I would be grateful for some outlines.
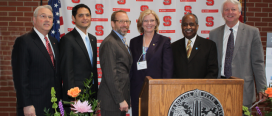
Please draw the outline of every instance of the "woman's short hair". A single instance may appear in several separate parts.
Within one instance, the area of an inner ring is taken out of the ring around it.
[[[155,12],[155,11],[148,9],[144,10],[146,11],[141,12],[141,13],[138,19],[137,24],[137,28],[139,32],[140,33],[144,33],[144,29],[142,27],[143,21],[145,16],[150,15],[148,14],[152,14],[155,18],[157,25],[155,27],[155,31],[158,32],[159,28],[160,21],[158,16]]]

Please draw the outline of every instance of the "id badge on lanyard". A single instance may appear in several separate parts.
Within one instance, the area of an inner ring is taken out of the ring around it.
[[[144,55],[145,57],[147,49],[146,52],[143,47],[143,52],[139,59],[137,63],[137,70],[140,70],[147,69],[147,61],[146,60],[142,61],[139,62],[139,61],[142,55],[143,56]]]

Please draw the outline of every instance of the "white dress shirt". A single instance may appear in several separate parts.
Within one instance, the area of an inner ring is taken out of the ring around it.
[[[36,32],[43,43],[46,49],[46,42],[44,38],[46,37],[41,33],[34,27],[34,31]],[[45,36],[47,37],[52,50],[54,57],[55,58],[54,50],[52,46],[51,41],[49,39],[48,34]]]
[[[195,42],[197,34],[192,38],[190,39],[191,41],[190,45],[191,43],[191,47],[193,50],[193,46]],[[185,36],[185,50],[187,45],[187,44],[189,40],[189,38],[188,40]]]
[[[75,28],[79,33],[84,43],[86,50],[87,50],[86,44],[85,37],[88,36],[88,32],[86,32],[86,34],[79,29],[80,28],[75,27]],[[91,53],[93,57],[93,52],[91,47]],[[89,46],[93,47],[91,45]],[[90,39],[89,36],[88,38]],[[91,39],[90,42],[91,43]]]

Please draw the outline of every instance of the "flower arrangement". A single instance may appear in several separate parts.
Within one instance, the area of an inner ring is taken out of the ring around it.
[[[91,88],[92,84],[91,85],[92,79],[92,74],[90,79],[86,79],[86,81],[84,81],[84,85],[85,89],[82,91],[77,87],[71,88],[71,89],[67,91],[67,95],[72,96],[70,97],[75,98],[75,101],[73,102],[62,101],[60,100],[57,106],[57,99],[55,95],[56,91],[55,93],[54,87],[52,87],[51,92],[51,102],[53,103],[52,108],[56,109],[55,110],[55,112],[53,116],[67,116],[67,114],[64,109],[63,107],[63,103],[66,104],[70,104],[73,106],[72,111],[68,114],[71,116],[96,116],[97,114],[97,112],[96,112],[99,108],[98,104],[99,106],[98,100],[88,98],[95,92],[91,92]],[[49,112],[49,108],[48,110],[44,109],[45,115],[48,116],[52,116]],[[59,111],[61,112],[58,112],[57,108],[59,108]]]
[[[270,88],[266,88],[265,92],[264,90],[265,95],[269,96],[267,97],[269,98],[265,101],[268,102],[269,102],[271,106],[272,102],[272,87],[268,87]],[[248,111],[248,107],[243,106],[243,110],[245,115],[248,116],[250,116],[250,112]],[[272,110],[271,112],[272,108],[272,107],[270,107],[270,111],[262,111],[266,114],[263,116],[272,116]],[[262,116],[262,112],[257,105],[256,107],[255,107],[259,115]],[[261,100],[257,102],[251,107],[252,108],[260,102]]]

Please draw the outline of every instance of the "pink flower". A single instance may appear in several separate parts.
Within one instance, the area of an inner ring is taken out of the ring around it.
[[[90,108],[92,108],[91,104],[89,105],[88,106],[88,101],[81,102],[79,99],[73,106],[75,107],[71,109],[76,110],[76,113],[81,112],[79,113],[92,112],[94,111]]]

